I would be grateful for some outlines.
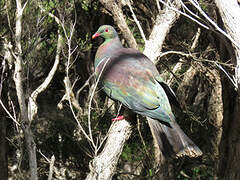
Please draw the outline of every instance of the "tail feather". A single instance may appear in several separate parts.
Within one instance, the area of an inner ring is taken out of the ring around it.
[[[157,142],[160,149],[164,156],[168,157],[169,156],[174,156],[179,157],[186,156],[193,157],[197,157],[202,155],[202,151],[198,148],[190,138],[186,135],[175,121],[170,123],[168,126],[168,124],[164,124],[156,120],[149,118],[148,119],[148,123],[150,127],[153,137],[156,141]]]

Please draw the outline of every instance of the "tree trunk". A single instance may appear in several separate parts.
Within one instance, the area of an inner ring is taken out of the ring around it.
[[[22,23],[23,11],[26,4],[22,7],[22,3],[21,0],[16,0],[17,7],[16,12],[16,29],[15,36],[16,50],[16,54],[14,78],[16,89],[18,101],[20,109],[21,117],[21,121],[22,127],[24,134],[29,161],[29,165],[31,177],[31,180],[38,180],[37,169],[36,147],[36,146],[31,128],[31,124],[28,117],[28,111],[27,109],[25,93],[23,87],[23,71],[22,62],[23,64],[22,55],[22,47],[21,43],[22,29]]]
[[[208,127],[207,129],[199,127],[198,131],[199,135],[199,138],[204,139],[206,143],[204,145],[207,153],[204,154],[205,158],[207,156],[214,160],[215,164],[215,169],[217,169],[217,165],[219,160],[219,145],[221,140],[222,134],[223,111],[222,92],[222,86],[220,76],[217,70],[208,68],[202,64],[196,63],[192,63],[189,69],[185,72],[183,80],[178,88],[177,95],[183,107],[189,108],[194,114],[195,117],[201,120],[207,120],[203,125]],[[185,106],[186,104],[191,105],[190,107]]]
[[[227,0],[229,1],[221,0],[215,0],[218,9],[227,32],[232,38],[234,42],[232,41],[233,48],[234,50],[234,54],[236,62],[234,62],[236,65],[235,72],[236,86],[238,87],[237,92],[234,92],[234,87],[232,84],[227,86],[226,80],[222,82],[224,86],[223,89],[224,111],[223,132],[223,136],[222,136],[220,149],[221,157],[219,165],[218,177],[222,179],[235,180],[240,178],[240,173],[239,169],[240,163],[240,88],[239,90],[240,84],[240,44],[239,46],[240,38],[240,8],[238,2],[235,0]]]
[[[8,178],[8,167],[7,152],[6,133],[6,116],[7,116],[3,108],[0,108],[0,118],[1,116],[0,123],[0,161],[1,179],[3,180],[7,180]],[[2,65],[0,68],[1,77],[0,78],[0,98],[3,104],[7,104],[7,94],[6,79],[7,81],[6,72],[7,65],[6,60],[4,60],[2,61]]]

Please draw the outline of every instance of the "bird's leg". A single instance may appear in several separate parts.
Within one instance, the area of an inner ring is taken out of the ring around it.
[[[124,118],[124,116],[122,115],[120,116],[119,116],[115,118],[112,119],[112,121],[117,121],[125,119]]]

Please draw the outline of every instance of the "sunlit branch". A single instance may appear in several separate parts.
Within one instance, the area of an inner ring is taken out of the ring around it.
[[[133,10],[131,5],[130,0],[127,0],[127,4],[131,12],[135,22],[136,23],[142,37],[145,43],[146,43],[146,38],[142,28],[139,21],[138,20]]]

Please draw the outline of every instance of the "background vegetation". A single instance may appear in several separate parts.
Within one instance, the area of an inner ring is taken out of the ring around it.
[[[29,127],[35,144],[38,179],[48,179],[50,175],[49,165],[53,162],[53,179],[85,179],[90,170],[89,163],[96,155],[93,148],[80,129],[77,120],[84,129],[88,129],[88,106],[95,83],[93,64],[94,57],[101,40],[92,40],[91,37],[101,24],[110,24],[116,28],[125,47],[132,46],[129,39],[124,36],[113,16],[104,3],[96,0],[71,0],[23,1],[22,5],[26,4],[22,16],[22,28],[20,43],[23,51],[19,53],[16,29],[17,15],[16,16],[17,1],[1,0],[0,5],[0,33],[1,87],[0,91],[1,99],[0,117],[1,125],[1,146],[3,158],[0,163],[3,170],[7,166],[7,176],[5,172],[5,179],[29,179],[31,175],[29,164],[29,157],[26,140],[27,132],[25,128]],[[184,158],[171,160],[168,164],[168,172],[170,178],[179,180],[192,179],[215,179],[219,176],[226,151],[224,138],[228,137],[230,120],[234,105],[232,100],[237,96],[233,85],[226,74],[233,75],[235,66],[233,62],[232,48],[230,42],[218,34],[206,29],[184,16],[180,16],[167,35],[161,50],[163,53],[158,59],[157,67],[164,78],[176,93],[183,111],[175,110],[176,117],[180,125],[189,136],[203,150],[203,156],[195,159]],[[113,179],[158,179],[159,168],[154,165],[155,160],[153,144],[151,134],[145,118],[139,117],[139,122],[134,117],[131,121],[132,133],[121,154]],[[91,119],[92,135],[94,140],[101,139],[106,135],[111,124],[111,118],[115,117],[119,106],[107,98],[99,87],[92,100]],[[36,101],[38,108],[37,113],[27,121],[22,120],[22,114],[14,79],[16,75],[16,60],[19,56],[22,60],[22,82],[25,104],[29,104],[33,93],[47,78],[57,58],[60,60],[52,78],[45,90],[38,94]],[[133,0],[131,4],[147,39],[150,35],[159,11],[157,1]],[[144,40],[125,1],[120,1],[116,3],[122,10],[127,24],[136,41],[139,50],[143,52],[145,45]],[[211,1],[203,0],[199,2],[202,8],[219,26],[223,25],[215,4]],[[65,96],[67,91],[67,83],[69,83],[72,105]],[[185,6],[194,11],[194,7],[184,0]],[[13,118],[6,112],[7,110]]]

